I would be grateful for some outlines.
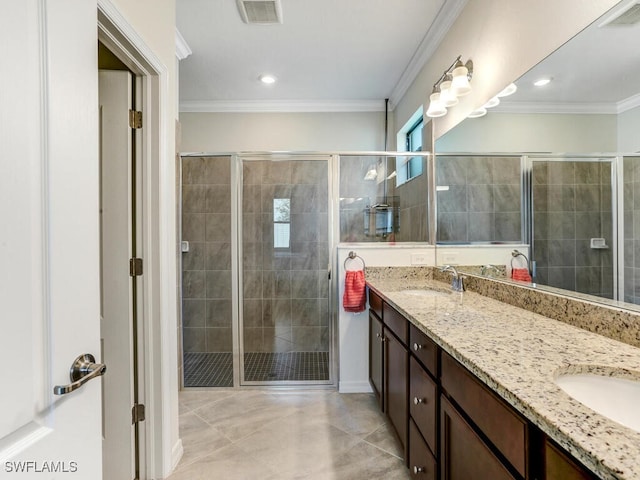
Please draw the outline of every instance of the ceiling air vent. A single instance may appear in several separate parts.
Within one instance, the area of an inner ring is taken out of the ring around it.
[[[280,0],[236,0],[239,11],[243,21],[248,24],[273,24],[282,23],[282,14]]]
[[[621,12],[617,12],[607,19],[600,25],[601,27],[608,26],[627,26],[634,25],[640,23],[640,3],[633,3],[633,4]]]

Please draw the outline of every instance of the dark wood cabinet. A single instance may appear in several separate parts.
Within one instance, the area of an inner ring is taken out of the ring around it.
[[[408,462],[411,478],[418,480],[437,480],[437,463],[435,458],[429,449],[418,428],[411,419],[409,422],[409,462]]]
[[[409,395],[409,405],[410,417],[412,418],[432,453],[437,456],[437,429],[438,407],[438,393],[437,384],[413,356],[410,358]]]
[[[449,354],[441,350],[430,337],[374,292],[370,292],[369,333],[369,377],[371,385],[402,445],[412,479],[466,480],[471,479],[516,480],[593,480],[597,477],[547,437],[483,382]]]
[[[545,476],[545,480],[595,480],[599,477],[597,477],[584,467],[566,454],[557,446],[546,437],[544,438]]]
[[[382,411],[385,410],[384,402],[383,365],[384,358],[383,325],[381,321],[374,313],[370,312],[369,315],[369,381]]]
[[[489,479],[496,480],[511,480],[515,478],[492,452],[473,429],[451,403],[443,396],[441,400],[441,453],[440,458],[441,480],[450,480]]]
[[[516,411],[483,384],[463,366],[449,355],[443,352],[441,358],[441,385],[443,390],[465,413],[483,434],[523,477],[526,476],[528,424]]]
[[[385,398],[384,402],[386,414],[395,430],[405,452],[405,460],[407,449],[408,395],[408,352],[405,346],[385,327],[384,341],[385,349],[384,354],[385,376]]]

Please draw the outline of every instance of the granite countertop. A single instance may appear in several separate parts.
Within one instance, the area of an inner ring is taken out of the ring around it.
[[[603,479],[640,479],[640,434],[597,413],[567,395],[553,380],[562,373],[625,369],[628,377],[640,378],[640,349],[472,292],[453,293],[445,283],[415,278],[367,278],[368,285],[430,337],[445,351],[462,363],[481,380],[529,420]],[[424,296],[414,290],[434,289],[443,293]]]

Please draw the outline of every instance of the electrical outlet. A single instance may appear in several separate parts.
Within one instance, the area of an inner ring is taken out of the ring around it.
[[[422,253],[413,253],[415,254],[411,254],[411,265],[427,265],[428,263],[427,259],[427,255]]]
[[[447,252],[441,254],[441,262],[438,263],[445,265],[448,264],[457,264],[458,262],[458,254],[456,253],[445,253]]]

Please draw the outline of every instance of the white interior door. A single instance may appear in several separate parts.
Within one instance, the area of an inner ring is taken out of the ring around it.
[[[99,329],[99,200],[96,18],[97,2],[84,0],[1,0],[0,44],[4,46],[0,71],[0,290],[0,385],[0,478],[65,478],[100,479],[102,474],[101,447],[101,381],[95,378],[67,395],[54,395],[53,386],[70,384],[69,369],[77,355],[88,353],[100,358]]]
[[[135,402],[133,372],[134,358],[132,278],[129,273],[129,260],[132,256],[132,143],[128,117],[132,102],[132,75],[127,71],[99,71],[99,91],[101,144],[101,271],[102,279],[101,332],[104,362],[108,364],[110,375],[104,378],[103,480],[125,480],[135,478],[135,429],[132,423],[132,408]]]

